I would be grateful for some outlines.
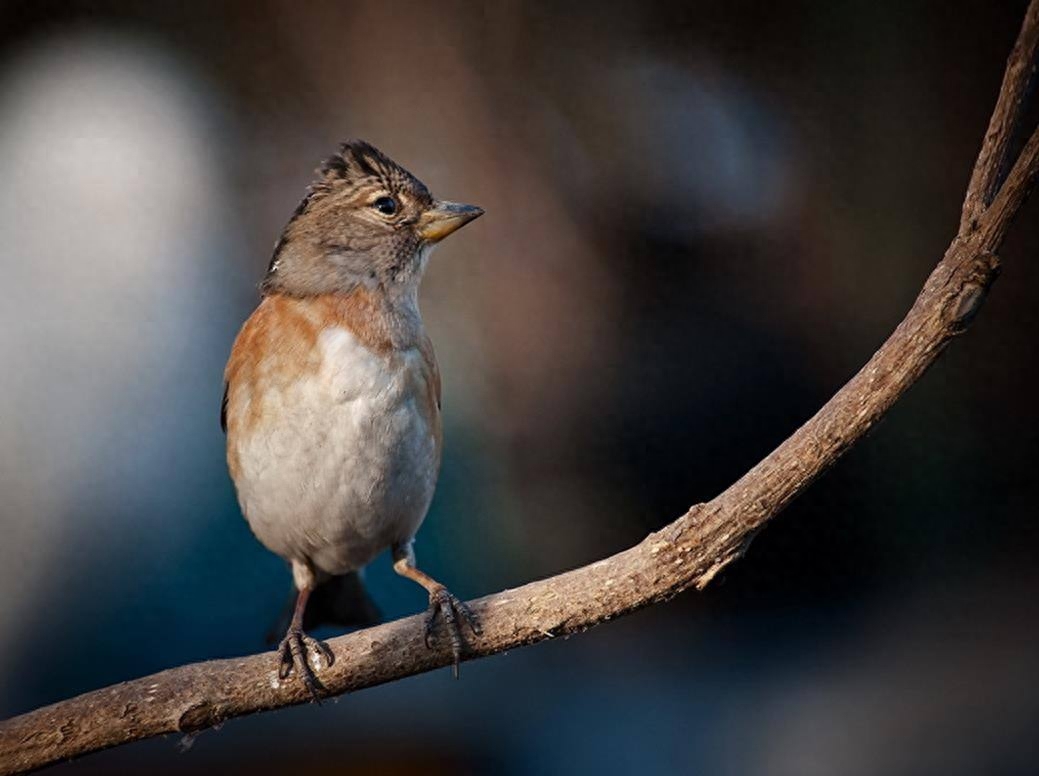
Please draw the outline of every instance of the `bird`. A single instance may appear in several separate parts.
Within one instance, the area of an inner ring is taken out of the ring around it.
[[[436,199],[419,179],[369,143],[353,139],[324,161],[276,243],[261,289],[261,300],[237,334],[225,369],[221,421],[226,437],[227,463],[242,512],[257,540],[290,565],[295,593],[288,626],[277,648],[279,678],[299,677],[316,700],[324,688],[316,674],[335,660],[328,646],[305,632],[323,621],[346,625],[371,620],[374,609],[363,588],[359,574],[376,556],[389,548],[396,573],[421,585],[430,597],[425,622],[425,645],[431,648],[439,620],[448,633],[456,677],[462,649],[462,623],[479,636],[481,624],[468,606],[417,565],[413,542],[433,498],[442,457],[441,376],[418,306],[419,286],[431,254],[440,241],[484,213],[480,207]]]

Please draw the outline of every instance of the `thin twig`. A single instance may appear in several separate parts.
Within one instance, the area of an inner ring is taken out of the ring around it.
[[[1013,136],[1024,113],[1022,105],[1035,72],[1037,61],[1036,53],[1039,48],[1039,5],[1030,3],[1019,35],[1008,61],[1001,87],[965,197],[960,228],[961,235],[987,209],[1002,185],[1004,173],[1009,169],[1009,155]]]
[[[980,230],[982,247],[995,252],[1002,243],[1010,223],[1035,184],[1039,169],[1039,127],[1032,134],[988,210]]]
[[[472,604],[485,629],[468,643],[469,659],[490,655],[555,636],[571,634],[693,588],[704,588],[723,568],[742,554],[753,535],[856,442],[927,369],[952,338],[966,329],[998,272],[997,250],[1039,171],[1039,131],[1033,134],[1014,164],[1008,164],[1011,136],[1020,118],[1025,84],[1034,67],[1039,35],[1039,0],[1031,0],[1019,39],[1009,60],[1001,92],[967,192],[960,231],[925,284],[910,312],[874,356],[822,409],[760,463],[714,500],[692,507],[685,515],[630,549],[580,569],[480,599]],[[19,773],[79,755],[166,733],[198,731],[237,716],[307,702],[310,696],[300,681],[279,681],[275,656],[270,653],[187,665],[89,693],[14,718],[0,724],[0,774]],[[422,617],[412,617],[329,640],[337,661],[319,676],[332,695],[357,690],[451,664],[451,652],[444,644],[431,651],[424,646]]]

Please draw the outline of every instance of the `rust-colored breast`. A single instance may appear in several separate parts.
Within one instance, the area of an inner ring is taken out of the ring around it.
[[[331,326],[347,329],[367,348],[376,354],[390,356],[394,348],[392,324],[379,297],[371,290],[359,288],[347,295],[325,295],[303,298],[274,294],[265,297],[243,326],[233,346],[225,372],[226,391],[222,415],[228,437],[228,464],[233,478],[237,477],[239,468],[233,441],[240,434],[248,434],[255,430],[270,409],[265,397],[296,380],[316,374],[321,368],[321,353],[318,343],[321,332]],[[419,349],[422,356],[422,410],[427,413],[435,428],[439,448],[440,377],[431,343],[424,333],[419,339]]]
[[[320,367],[319,355],[315,347],[321,323],[295,300],[278,296],[267,296],[245,323],[234,343],[225,372],[225,394],[223,415],[228,439],[228,464],[232,478],[237,478],[240,469],[234,440],[241,434],[250,433],[262,420],[266,408],[265,395],[269,389],[315,371]]]

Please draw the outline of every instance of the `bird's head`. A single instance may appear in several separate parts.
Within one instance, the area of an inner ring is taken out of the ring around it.
[[[347,291],[362,285],[388,289],[417,285],[431,250],[439,241],[484,212],[478,207],[435,199],[424,184],[373,146],[361,140],[342,144],[338,153],[325,161],[276,245],[271,263],[262,285],[264,292],[304,296]]]

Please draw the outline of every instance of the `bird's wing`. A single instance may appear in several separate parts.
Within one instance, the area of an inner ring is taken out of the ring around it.
[[[227,418],[228,400],[229,382],[225,381],[224,386],[223,398],[221,403],[220,420],[221,429],[225,434],[227,431]]]
[[[420,350],[423,362],[423,376],[425,380],[427,393],[435,404],[438,411],[442,408],[441,391],[441,378],[438,365],[431,340],[426,335],[420,344]]]

